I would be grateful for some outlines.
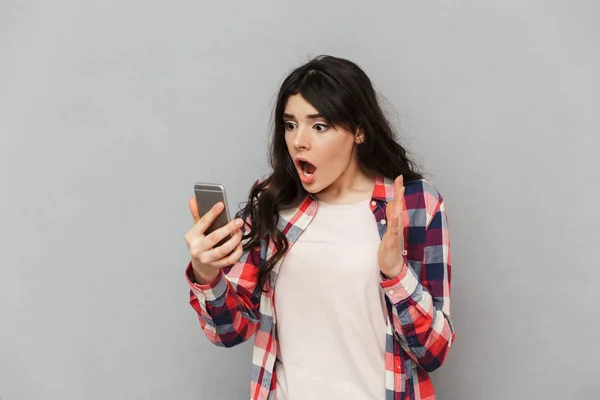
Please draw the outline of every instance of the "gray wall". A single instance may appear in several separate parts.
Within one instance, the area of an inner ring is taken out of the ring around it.
[[[447,364],[434,374],[440,399],[597,399],[600,395],[600,356],[598,348],[600,258],[597,247],[600,240],[598,170],[600,87],[600,8],[595,1],[390,2],[308,1],[237,2],[233,5],[191,1],[149,2],[138,0],[93,2],[0,0],[0,396],[3,400],[40,399],[247,399],[251,344],[228,350],[213,347],[203,336],[189,301],[183,273],[188,257],[183,237],[192,222],[186,206],[195,180],[223,182],[234,206],[241,202],[252,181],[267,171],[265,157],[268,122],[275,92],[285,73],[314,54],[329,53],[347,57],[362,65],[393,107],[406,140],[447,200],[453,247],[453,311],[458,337]]]

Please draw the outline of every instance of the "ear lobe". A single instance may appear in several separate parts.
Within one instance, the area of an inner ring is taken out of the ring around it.
[[[355,143],[360,144],[364,142],[364,133],[361,132],[363,131],[360,131],[355,134]]]

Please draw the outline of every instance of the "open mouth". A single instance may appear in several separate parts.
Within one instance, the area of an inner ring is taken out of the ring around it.
[[[303,176],[308,179],[312,178],[314,175],[317,168],[311,163],[305,160],[303,160],[299,159],[298,161],[297,159],[297,165],[302,178],[302,176]]]
[[[313,175],[316,170],[316,167],[312,164],[306,161],[300,161],[300,165],[303,172],[305,176],[309,177]]]

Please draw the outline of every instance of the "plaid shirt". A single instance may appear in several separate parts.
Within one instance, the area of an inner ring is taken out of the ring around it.
[[[450,316],[450,286],[451,268],[448,224],[442,197],[434,187],[425,180],[405,183],[404,235],[405,265],[402,272],[392,280],[383,277],[380,284],[386,295],[387,323],[385,365],[386,400],[412,399],[435,399],[434,390],[428,373],[438,368],[445,360],[455,336]],[[274,307],[274,293],[277,275],[281,261],[274,268],[270,277],[269,291],[263,294],[257,284],[258,269],[274,251],[273,243],[263,243],[259,247],[245,251],[239,261],[231,267],[223,269],[212,283],[205,285],[195,285],[190,263],[185,273],[190,285],[190,304],[197,313],[203,332],[212,343],[225,347],[235,346],[254,336],[250,400],[276,400],[276,376],[274,368],[278,348],[277,329],[277,317]],[[309,194],[297,208],[280,211],[279,227],[292,245],[307,227],[317,211],[317,201]],[[378,176],[372,195],[371,207],[382,238],[387,226],[385,209],[388,202],[393,199],[394,181]]]

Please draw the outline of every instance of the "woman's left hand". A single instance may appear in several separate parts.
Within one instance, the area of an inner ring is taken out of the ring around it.
[[[395,277],[401,273],[404,265],[404,228],[403,219],[404,193],[403,176],[398,176],[395,181],[394,200],[387,203],[386,211],[387,223],[388,225],[387,230],[382,239],[378,249],[378,261],[381,272],[390,279]]]

